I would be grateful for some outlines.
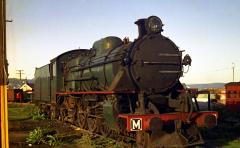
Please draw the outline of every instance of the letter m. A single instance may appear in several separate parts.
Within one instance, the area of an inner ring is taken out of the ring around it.
[[[142,130],[142,118],[132,118],[131,121],[130,125],[131,123],[131,131],[137,131]]]

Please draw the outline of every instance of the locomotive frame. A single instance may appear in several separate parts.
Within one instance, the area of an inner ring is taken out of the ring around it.
[[[191,58],[187,54],[182,60],[182,51],[179,51],[177,46],[169,39],[161,35],[163,25],[160,19],[156,16],[152,16],[147,19],[141,19],[136,22],[139,28],[139,36],[135,41],[131,42],[126,38],[122,41],[116,37],[108,37],[95,42],[91,50],[83,49],[72,50],[62,54],[51,60],[49,64],[35,70],[35,84],[34,101],[40,105],[43,112],[52,118],[56,118],[65,122],[70,122],[90,131],[99,133],[129,142],[135,142],[138,147],[169,147],[190,146],[198,144],[203,144],[203,140],[196,126],[214,127],[217,123],[218,113],[213,111],[199,111],[194,105],[192,99],[195,94],[182,85],[179,80],[182,74],[184,65],[191,65]],[[144,72],[149,72],[147,76]]]

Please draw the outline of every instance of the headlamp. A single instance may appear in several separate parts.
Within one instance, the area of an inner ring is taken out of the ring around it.
[[[147,29],[149,33],[158,33],[162,31],[162,28],[163,24],[160,18],[159,18],[155,16],[150,16],[147,20],[145,26],[146,24],[146,29]]]

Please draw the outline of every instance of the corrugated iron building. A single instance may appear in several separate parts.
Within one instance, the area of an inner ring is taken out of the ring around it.
[[[240,82],[232,82],[225,84],[226,94],[226,106],[231,107],[229,108],[240,110]]]

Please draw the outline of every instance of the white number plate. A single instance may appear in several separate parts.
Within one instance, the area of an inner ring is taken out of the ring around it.
[[[131,131],[141,131],[142,129],[142,118],[132,118],[130,121],[131,127]]]

